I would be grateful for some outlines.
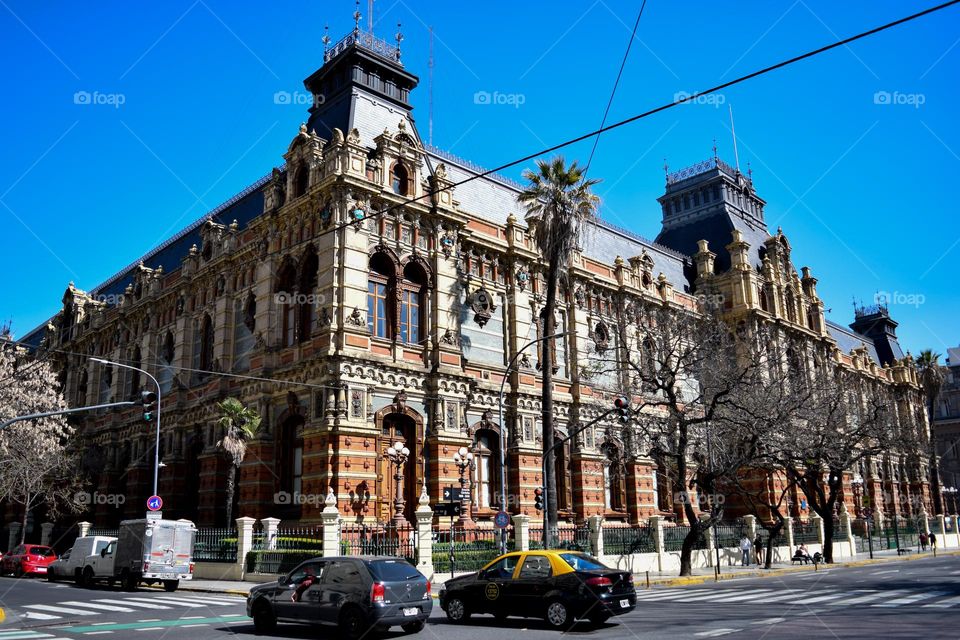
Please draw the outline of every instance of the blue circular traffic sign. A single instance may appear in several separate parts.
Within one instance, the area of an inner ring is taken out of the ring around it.
[[[157,495],[153,495],[146,500],[147,508],[151,511],[157,511],[161,509],[163,505],[163,501],[161,497]]]
[[[508,513],[504,511],[499,511],[496,515],[494,519],[494,523],[496,527],[501,529],[506,528],[509,524],[510,519]]]

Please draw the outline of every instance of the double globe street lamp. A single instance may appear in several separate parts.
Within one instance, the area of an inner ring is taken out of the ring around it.
[[[397,441],[387,449],[386,455],[395,468],[394,481],[395,479],[395,490],[394,513],[393,520],[396,525],[401,526],[406,524],[406,520],[403,514],[405,502],[403,496],[403,477],[402,470],[410,455],[410,450],[401,442]]]
[[[466,471],[472,466],[474,455],[465,447],[460,447],[458,451],[454,453],[453,460],[459,471],[459,478],[461,498],[461,512],[458,524],[462,527],[471,522],[470,506],[472,502],[470,493],[465,476]]]

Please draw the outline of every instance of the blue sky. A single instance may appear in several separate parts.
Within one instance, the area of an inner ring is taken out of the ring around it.
[[[0,0],[0,55],[8,63],[1,106],[0,215],[5,231],[0,316],[21,336],[55,312],[68,280],[89,289],[281,163],[287,144],[305,117],[305,105],[275,103],[276,92],[302,92],[302,80],[321,65],[325,23],[335,40],[352,28],[352,0],[253,2],[207,0],[86,3]],[[664,157],[672,171],[710,157],[714,138],[723,159],[734,162],[728,107],[733,106],[741,166],[749,162],[773,232],[780,225],[793,243],[795,264],[812,268],[832,320],[845,324],[852,320],[852,297],[870,303],[878,291],[887,293],[904,348],[940,350],[959,344],[956,280],[960,241],[954,185],[960,166],[960,125],[957,121],[960,6],[731,89],[701,104],[684,105],[604,135],[590,172],[602,181],[603,217],[652,239],[659,229]],[[608,0],[467,3],[376,0],[375,34],[390,38],[403,23],[403,62],[422,81],[412,98],[421,135],[428,137],[428,25],[434,28],[433,144],[490,167],[597,127],[641,2]],[[930,1],[648,2],[610,117],[612,122],[694,91],[935,4]],[[566,149],[566,156],[586,160],[589,143]],[[496,93],[495,104],[477,104],[477,92]],[[517,179],[523,166],[507,173]]]

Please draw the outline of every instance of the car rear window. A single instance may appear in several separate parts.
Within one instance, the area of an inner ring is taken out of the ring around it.
[[[604,569],[608,568],[598,560],[589,555],[565,553],[560,555],[562,559],[572,568],[577,571],[586,570],[592,570]]]
[[[410,580],[424,577],[414,567],[405,561],[397,560],[382,560],[369,563],[371,572],[377,580],[386,582]]]
[[[29,549],[28,553],[31,555],[37,555],[47,557],[54,555],[53,549],[48,547],[44,547],[34,546]]]

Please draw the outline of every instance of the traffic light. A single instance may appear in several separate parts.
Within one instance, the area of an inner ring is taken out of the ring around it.
[[[627,424],[631,421],[632,415],[630,404],[630,400],[624,396],[618,396],[615,401],[614,404],[618,414],[617,418],[620,423]]]
[[[145,390],[141,392],[142,415],[144,421],[149,422],[153,421],[153,413],[156,408],[157,394],[154,392]]]
[[[535,507],[537,511],[543,511],[544,506],[543,493],[542,488],[537,487],[534,492],[535,494]]]

